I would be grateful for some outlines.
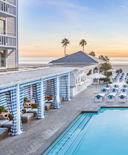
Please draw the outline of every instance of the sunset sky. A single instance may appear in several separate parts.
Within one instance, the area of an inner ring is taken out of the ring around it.
[[[85,52],[89,53],[91,51],[95,51],[97,56],[101,54],[109,56],[128,56],[128,0],[35,0],[20,0],[19,3],[19,56],[63,56],[64,54],[61,42],[63,38],[68,38],[71,44],[67,48],[67,55],[78,51],[83,49],[79,45],[80,39],[85,39],[88,43],[85,48]]]

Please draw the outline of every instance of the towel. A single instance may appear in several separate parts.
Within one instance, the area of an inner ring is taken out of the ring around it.
[[[126,90],[127,89],[122,89],[122,92],[125,92]]]
[[[106,92],[106,89],[104,88],[103,87],[102,92]]]
[[[108,88],[109,86],[107,83],[106,87]]]
[[[98,98],[96,99],[100,99],[101,96],[99,95],[95,96]]]
[[[109,95],[109,99],[113,99],[113,95]]]
[[[124,99],[124,95],[120,95],[120,99]]]
[[[117,90],[114,88],[113,87],[112,92],[115,92]]]

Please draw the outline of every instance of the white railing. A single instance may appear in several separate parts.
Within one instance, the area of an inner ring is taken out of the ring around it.
[[[15,47],[16,45],[16,37],[9,36],[1,35],[0,33],[0,46],[5,47]]]
[[[11,3],[9,4],[8,2],[4,1],[0,1],[0,11],[1,11],[8,14],[15,16],[16,14],[16,6],[12,5]]]

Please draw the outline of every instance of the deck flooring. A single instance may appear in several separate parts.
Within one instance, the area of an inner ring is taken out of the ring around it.
[[[97,111],[102,107],[128,107],[128,102],[123,104],[124,103],[118,103],[118,100],[114,103],[107,103],[105,99],[102,103],[95,103],[94,100],[94,92],[96,88],[95,85],[91,85],[68,102],[63,102],[61,108],[57,109],[53,109],[46,112],[46,115],[45,119],[38,120],[36,119],[27,124],[23,125],[24,132],[20,135],[15,137],[9,136],[1,141],[0,142],[0,155],[31,155],[29,154],[36,155],[41,155],[46,149],[49,145],[53,143],[53,142],[70,124],[82,111]],[[98,85],[98,90],[101,91],[99,90],[105,86],[103,85]]]

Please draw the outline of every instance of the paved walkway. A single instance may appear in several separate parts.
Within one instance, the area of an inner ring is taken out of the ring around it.
[[[23,134],[14,137],[10,136],[9,136],[1,141],[0,142],[0,155],[30,155],[28,154],[37,155],[41,155],[50,144],[65,130],[68,126],[81,112],[82,111],[97,111],[99,110],[101,106],[106,106],[111,107],[109,106],[116,107],[128,107],[128,102],[124,104],[118,103],[119,102],[111,103],[106,103],[106,100],[102,103],[95,103],[94,101],[94,97],[95,85],[92,85],[85,90],[74,97],[71,101],[67,102],[63,102],[61,107],[60,109],[56,109],[50,110],[46,113],[46,118],[44,119],[39,120],[35,120],[23,126],[24,130]],[[100,90],[104,86],[99,84],[98,89]]]

